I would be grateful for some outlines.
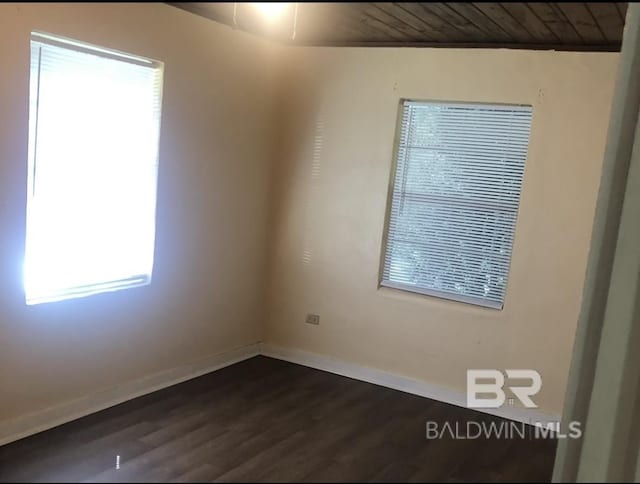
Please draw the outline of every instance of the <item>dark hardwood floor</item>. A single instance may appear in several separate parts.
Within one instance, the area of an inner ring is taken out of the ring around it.
[[[16,442],[0,447],[0,481],[176,481],[418,481],[477,482],[550,481],[556,441],[525,438],[503,439],[426,439],[425,421],[502,422],[499,418],[320,371],[264,357],[257,357],[221,370],[125,403]]]

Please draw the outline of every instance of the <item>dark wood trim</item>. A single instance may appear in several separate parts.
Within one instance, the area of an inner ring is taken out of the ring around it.
[[[590,45],[580,44],[573,45],[569,44],[542,44],[500,43],[467,43],[463,42],[455,43],[440,42],[392,41],[324,41],[322,42],[297,42],[293,43],[289,42],[285,45],[307,47],[399,47],[432,48],[493,49],[543,50],[587,52],[591,51],[596,52],[620,52],[620,44],[611,45],[611,44]]]

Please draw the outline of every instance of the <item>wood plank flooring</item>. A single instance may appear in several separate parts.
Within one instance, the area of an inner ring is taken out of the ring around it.
[[[125,403],[16,442],[0,447],[0,481],[93,482],[135,482],[274,481],[337,482],[360,481],[376,482],[411,481],[483,482],[550,481],[557,441],[534,439],[426,439],[426,420],[466,422],[502,422],[499,418],[301,366],[264,357],[256,357],[224,369]]]

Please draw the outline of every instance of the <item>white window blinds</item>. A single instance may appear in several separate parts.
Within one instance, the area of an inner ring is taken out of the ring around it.
[[[27,229],[24,272],[26,303],[30,304],[79,296],[145,284],[150,281],[153,263],[155,228],[156,185],[162,85],[162,65],[156,62],[34,32],[31,39],[30,99],[27,210]]]
[[[496,308],[503,308],[531,122],[531,107],[523,106],[419,102],[405,101],[403,105],[387,230],[381,285]]]

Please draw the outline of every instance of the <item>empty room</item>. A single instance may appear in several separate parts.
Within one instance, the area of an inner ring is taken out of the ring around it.
[[[237,3],[0,3],[0,482],[640,482],[640,66],[640,3]]]

